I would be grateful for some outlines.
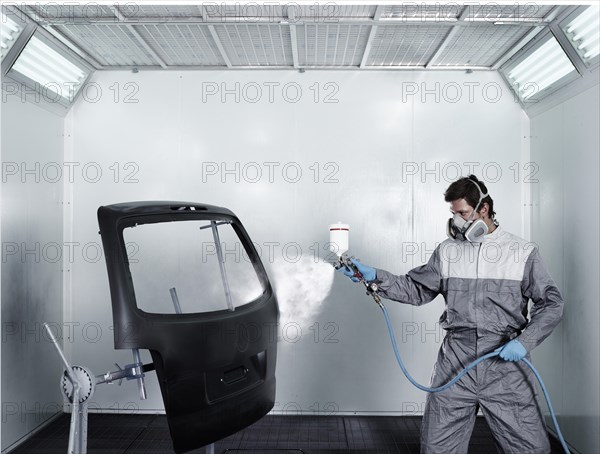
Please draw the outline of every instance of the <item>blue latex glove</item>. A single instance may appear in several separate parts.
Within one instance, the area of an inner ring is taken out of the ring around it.
[[[376,269],[361,263],[355,259],[351,258],[350,260],[355,264],[361,274],[362,274],[366,281],[373,281],[376,277]],[[343,272],[346,276],[350,277],[353,282],[358,282],[358,278],[354,277],[354,271],[350,270],[345,267],[343,267],[337,270]]]
[[[499,356],[505,360],[510,361],[518,361],[522,359],[526,356],[527,352],[523,345],[515,338],[507,343],[503,346],[495,350],[500,352]]]

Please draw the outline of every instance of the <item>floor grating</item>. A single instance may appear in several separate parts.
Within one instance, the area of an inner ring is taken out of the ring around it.
[[[351,416],[284,416],[268,415],[251,426],[214,444],[214,454],[350,454],[354,453],[369,454],[399,453],[418,454],[421,417],[415,416],[395,417]],[[128,415],[90,414],[88,428],[88,454],[172,454],[173,452],[165,415]],[[61,416],[9,453],[11,454],[65,454],[67,450],[70,415],[66,414]],[[484,419],[478,416],[470,442],[469,454],[488,454],[496,452],[493,437]],[[563,453],[559,442],[551,437],[553,454]],[[205,454],[205,448],[192,451],[188,454]]]

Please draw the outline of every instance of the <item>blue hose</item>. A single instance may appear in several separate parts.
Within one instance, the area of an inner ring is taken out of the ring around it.
[[[486,354],[478,358],[466,367],[451,380],[447,383],[441,386],[433,388],[427,387],[420,384],[414,380],[405,367],[401,358],[398,348],[392,324],[386,308],[381,302],[377,302],[383,312],[385,318],[394,352],[398,363],[402,371],[406,377],[414,386],[423,391],[433,393],[442,391],[450,387],[463,377],[467,372],[486,359],[499,355],[499,352],[494,351]],[[558,425],[548,392],[544,384],[540,375],[531,362],[524,358],[523,360],[530,368],[536,377],[542,389],[555,427],[560,441],[565,453],[570,454],[570,452]]]

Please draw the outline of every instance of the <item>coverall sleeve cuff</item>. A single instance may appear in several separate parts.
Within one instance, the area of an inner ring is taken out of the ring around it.
[[[515,339],[519,341],[527,351],[528,353],[535,348],[538,344],[538,343],[537,339],[535,339],[529,336],[529,334],[526,328],[520,335],[515,338]]]
[[[376,269],[376,278],[373,282],[377,283],[379,289],[384,291],[388,290],[391,286],[395,279],[395,276],[391,273],[381,269]]]

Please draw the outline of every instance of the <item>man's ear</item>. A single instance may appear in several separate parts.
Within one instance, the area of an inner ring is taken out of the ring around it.
[[[485,203],[483,203],[481,208],[480,210],[480,214],[482,217],[489,216],[489,205],[486,201]]]

